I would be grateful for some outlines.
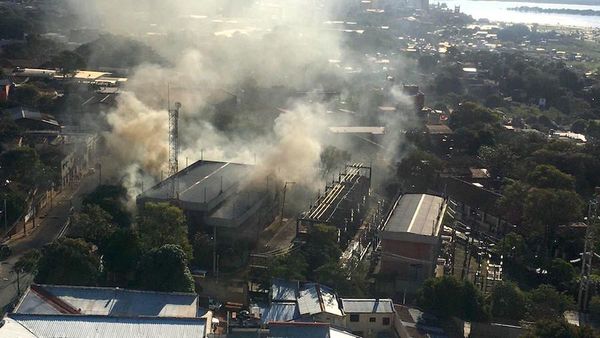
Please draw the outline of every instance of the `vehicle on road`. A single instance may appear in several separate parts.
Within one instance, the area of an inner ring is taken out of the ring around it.
[[[6,260],[12,253],[12,251],[10,247],[5,243],[1,243],[0,246],[0,261]]]

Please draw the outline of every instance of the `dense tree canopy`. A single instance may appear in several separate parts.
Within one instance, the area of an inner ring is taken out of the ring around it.
[[[178,245],[168,244],[161,247],[151,250],[144,255],[137,268],[136,277],[138,287],[148,290],[167,292],[194,292],[194,281],[188,266],[186,253]]]
[[[167,203],[146,203],[139,212],[137,223],[138,228],[142,245],[146,250],[160,247],[166,244],[174,244],[180,246],[190,259],[193,257],[192,250],[188,237],[188,228],[186,220],[182,210]]]
[[[443,318],[447,318],[455,316],[465,320],[479,320],[487,318],[487,313],[484,304],[483,296],[479,292],[470,282],[459,281],[454,276],[445,276],[438,278],[433,278],[426,280],[419,292],[418,297],[418,303],[424,310],[429,311]]]
[[[83,210],[73,216],[69,231],[69,237],[81,238],[100,247],[104,245],[108,239],[117,228],[112,223],[112,219],[111,215],[97,205],[91,204],[83,205]]]
[[[92,192],[85,197],[83,201],[83,205],[93,204],[98,206],[108,213],[116,224],[123,228],[128,227],[131,223],[131,217],[126,206],[127,192],[123,186],[113,185],[100,185]]]
[[[96,253],[94,246],[81,239],[64,238],[43,246],[41,252],[42,254],[39,262],[38,271],[35,279],[36,283],[67,285],[95,285],[100,272],[100,260]]]

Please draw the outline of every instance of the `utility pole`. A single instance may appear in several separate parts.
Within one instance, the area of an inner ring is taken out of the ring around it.
[[[99,173],[98,176],[98,185],[101,185],[102,183],[102,167],[101,163],[97,163],[98,173]]]
[[[285,202],[287,187],[288,184],[292,185],[296,183],[297,182],[286,181],[284,185],[283,191],[282,202],[281,212],[280,219],[280,225],[283,225],[283,218],[284,212]]]
[[[217,256],[216,252],[217,246],[217,233],[216,226],[213,226],[213,274],[217,275]]]
[[[3,206],[4,216],[4,221],[5,235],[8,230],[7,215],[7,201],[5,197]]]
[[[584,251],[582,254],[582,260],[581,275],[578,296],[578,309],[582,312],[587,312],[589,300],[589,289],[591,281],[592,267],[592,259],[594,255],[594,248],[595,228],[598,222],[598,187],[595,198],[590,201],[588,205],[587,227],[585,236]]]

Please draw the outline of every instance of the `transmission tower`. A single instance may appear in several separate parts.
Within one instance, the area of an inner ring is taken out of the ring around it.
[[[175,109],[169,109],[169,168],[168,174],[171,179],[171,197],[175,198],[177,194],[176,187],[176,182],[175,175],[178,171],[179,140],[178,133],[178,123],[179,113],[181,106],[180,102],[175,102]]]
[[[588,207],[587,225],[585,237],[584,248],[582,255],[582,262],[580,283],[578,297],[578,307],[581,312],[587,312],[589,300],[590,276],[592,272],[592,260],[595,254],[594,251],[594,240],[596,233],[595,228],[598,222],[598,193],[596,197],[589,202]]]

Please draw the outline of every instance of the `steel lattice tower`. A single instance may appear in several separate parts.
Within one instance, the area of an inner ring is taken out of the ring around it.
[[[587,227],[585,236],[584,249],[582,256],[581,276],[578,297],[578,305],[579,311],[587,312],[589,300],[590,276],[592,272],[592,260],[595,254],[594,251],[594,240],[596,233],[595,228],[598,222],[598,194],[597,196],[589,202],[588,208]]]
[[[175,175],[178,171],[179,140],[178,133],[178,123],[179,113],[181,106],[180,102],[175,102],[175,109],[169,109],[169,168],[168,174],[171,179],[171,197],[175,198],[177,196]]]

